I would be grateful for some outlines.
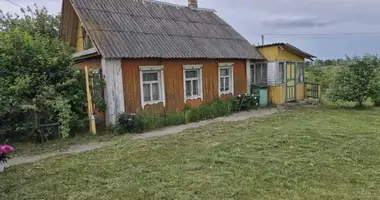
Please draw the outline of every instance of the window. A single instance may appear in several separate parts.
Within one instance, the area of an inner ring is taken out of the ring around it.
[[[285,71],[285,64],[284,62],[280,62],[279,65],[279,78],[278,83],[281,84],[285,84],[285,77],[286,79],[285,74],[286,74]]]
[[[185,101],[191,99],[199,99],[199,98],[203,99],[202,90],[202,72],[201,65],[197,66],[184,66],[184,85],[185,97]]]
[[[297,62],[296,65],[296,81],[299,82],[304,82],[304,63],[302,62]]]
[[[87,33],[84,27],[83,26],[81,27],[82,31],[83,45],[84,50],[85,50],[89,49],[93,47],[93,44],[91,40],[89,35]]]
[[[233,76],[233,63],[228,63],[224,64],[219,64],[219,96],[222,94],[232,94],[234,93]]]
[[[165,106],[165,104],[163,87],[164,89],[163,82],[164,84],[163,77],[163,67],[140,67],[141,90],[141,97],[142,107],[144,108],[145,105],[149,104],[153,104],[163,102]]]
[[[258,85],[267,85],[267,63],[257,63],[253,65],[253,68],[251,68],[251,74],[253,79],[253,83],[257,84]]]
[[[96,69],[92,71],[92,75],[91,79],[92,83],[92,94],[94,99],[99,98],[103,98],[102,95],[102,80],[101,73],[99,69]]]

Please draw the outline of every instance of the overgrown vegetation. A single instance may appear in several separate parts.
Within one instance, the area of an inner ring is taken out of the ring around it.
[[[359,57],[347,58],[347,66],[338,71],[332,83],[327,95],[333,102],[342,101],[348,101],[355,102],[361,107],[366,100],[371,99],[375,101],[375,102],[379,101],[380,93],[380,59],[376,56],[367,55],[363,57]]]
[[[109,147],[93,151],[48,159],[37,163],[10,167],[1,175],[0,188],[0,196],[4,199],[172,199],[205,199],[209,200],[230,199],[246,200],[257,199],[281,199],[285,200],[304,199],[322,200],[329,199],[349,200],[356,199],[377,199],[380,195],[380,162],[378,158],[380,151],[380,109],[362,110],[348,109],[301,108],[295,109],[264,118],[238,122],[224,122],[187,130],[182,134],[138,140],[125,140]]]
[[[374,55],[368,55],[361,57],[348,57],[343,61],[339,62],[343,65],[335,66],[324,66],[319,64],[306,68],[306,81],[321,84],[323,95],[328,101],[332,101],[333,103],[342,104],[343,101],[348,103],[352,102],[355,103],[359,106],[363,106],[363,103],[367,101],[374,103],[376,105],[380,105],[380,59]]]
[[[73,50],[66,44],[58,39],[58,29],[59,21],[57,16],[49,15],[46,9],[39,9],[36,7],[35,11],[30,8],[24,12],[24,17],[13,16],[9,14],[0,14],[0,65],[0,140],[11,139],[12,141],[29,140],[34,140],[41,135],[40,125],[55,123],[60,123],[59,133],[65,138],[71,133],[72,128],[77,127],[81,119],[83,119],[84,92],[82,79],[82,75],[71,67],[72,63],[71,57]],[[43,134],[42,140],[48,139],[49,135]]]
[[[157,129],[169,126],[178,125],[210,119],[218,117],[227,116],[235,112],[253,109],[258,106],[258,98],[253,95],[244,94],[237,97],[234,97],[228,100],[217,100],[209,104],[204,104],[198,107],[188,108],[182,113],[167,114],[160,116],[156,116],[149,113],[143,113],[139,114],[131,113],[124,113],[119,115],[117,128],[119,132],[126,133],[139,133],[155,129]]]

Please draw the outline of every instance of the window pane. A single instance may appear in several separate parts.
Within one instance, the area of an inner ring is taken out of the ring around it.
[[[255,72],[256,78],[256,82],[254,82],[260,84],[262,80],[261,79],[261,65],[256,65]]]
[[[279,63],[279,75],[280,73],[279,79],[279,83],[283,84],[285,81],[284,82],[285,78],[285,72],[284,63]]]
[[[254,81],[255,77],[255,73],[254,70],[255,72],[254,68],[251,68],[251,83],[252,83],[256,82]]]
[[[225,89],[224,84],[224,78],[220,78],[220,85],[221,83],[220,87],[220,91],[224,91],[224,87]]]
[[[197,70],[193,70],[191,71],[185,71],[186,78],[197,78],[198,74],[197,76]]]
[[[195,96],[199,95],[199,89],[198,80],[194,80],[192,81],[193,85],[193,95]]]
[[[229,83],[230,79],[231,78],[227,77],[225,79],[225,91],[229,91],[230,89],[230,81]]]
[[[186,89],[185,87],[186,91],[186,96],[188,97],[192,96],[191,91],[192,91],[191,86],[191,81],[186,81],[185,85]]]
[[[229,76],[229,69],[221,69],[220,72],[220,76]]]
[[[149,72],[147,73],[143,73],[143,81],[158,81],[158,72]]]
[[[151,101],[150,90],[150,84],[144,84],[143,87],[144,101]]]
[[[262,67],[262,84],[266,84],[267,82],[267,64],[263,64]]]
[[[152,88],[153,100],[157,101],[155,100],[160,100],[160,96],[159,85],[158,83],[154,83],[152,84]]]

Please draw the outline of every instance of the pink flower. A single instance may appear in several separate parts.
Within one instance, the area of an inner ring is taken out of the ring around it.
[[[0,146],[0,152],[3,153],[10,153],[14,151],[14,148],[8,145],[4,145],[6,146]]]
[[[131,116],[136,116],[136,113],[130,113]]]

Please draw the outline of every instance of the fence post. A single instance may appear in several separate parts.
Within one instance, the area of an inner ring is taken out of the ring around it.
[[[86,84],[87,102],[88,116],[89,118],[90,132],[96,135],[96,125],[93,111],[93,107],[91,93],[90,89],[89,76],[89,71],[87,66],[85,66],[85,74]]]

